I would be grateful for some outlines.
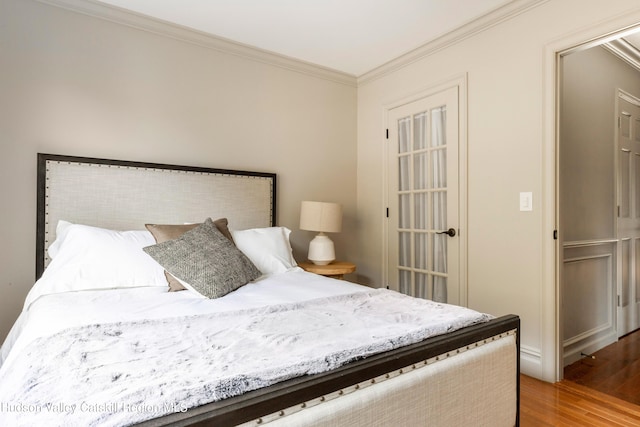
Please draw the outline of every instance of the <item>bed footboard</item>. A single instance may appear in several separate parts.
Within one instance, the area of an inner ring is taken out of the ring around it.
[[[519,365],[520,321],[517,316],[508,315],[412,345],[357,361],[326,373],[297,378],[239,396],[144,422],[141,426],[189,425],[212,426],[258,426],[268,423],[278,427],[292,425],[335,425],[336,420],[343,420],[350,425],[371,425],[371,419],[384,426],[384,414],[390,414],[389,425],[419,425],[418,420],[428,417],[434,425],[451,425],[452,420],[462,420],[471,415],[475,416],[473,425],[519,425]],[[478,372],[486,372],[479,382]]]

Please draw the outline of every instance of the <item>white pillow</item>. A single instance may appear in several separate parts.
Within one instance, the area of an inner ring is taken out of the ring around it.
[[[243,230],[230,230],[235,244],[253,263],[264,275],[270,275],[287,271],[288,269],[298,266],[293,256],[289,238],[291,231],[285,227],[269,227],[267,228],[258,228]]]
[[[155,239],[148,230],[132,231],[117,231],[60,221],[57,227],[56,241],[48,248],[52,260],[36,285],[40,294],[45,294],[80,290],[148,286],[167,286],[164,270],[160,265],[142,250],[143,247],[155,244]]]
[[[59,220],[56,229],[56,240],[51,244],[47,250],[49,256],[52,260],[57,254],[64,240],[64,236],[66,236],[66,229],[73,224],[67,221]]]

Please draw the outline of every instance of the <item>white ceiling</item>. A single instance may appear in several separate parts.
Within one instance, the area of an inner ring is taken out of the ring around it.
[[[98,0],[104,3],[248,45],[357,76],[361,75],[393,59],[515,0],[179,0]]]

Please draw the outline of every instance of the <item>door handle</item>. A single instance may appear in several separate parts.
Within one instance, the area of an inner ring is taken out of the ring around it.
[[[449,228],[449,229],[445,231],[438,232],[435,234],[446,234],[450,237],[454,237],[456,234],[456,230],[453,228]]]

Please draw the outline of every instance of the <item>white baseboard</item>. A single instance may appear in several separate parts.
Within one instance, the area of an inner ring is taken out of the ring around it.
[[[542,358],[540,349],[529,347],[521,344],[520,353],[520,371],[521,373],[538,379],[542,379]]]
[[[611,331],[605,335],[595,337],[592,339],[582,341],[569,347],[565,346],[563,356],[563,366],[566,366],[579,360],[583,357],[582,354],[591,354],[617,341],[617,335],[615,331]]]

